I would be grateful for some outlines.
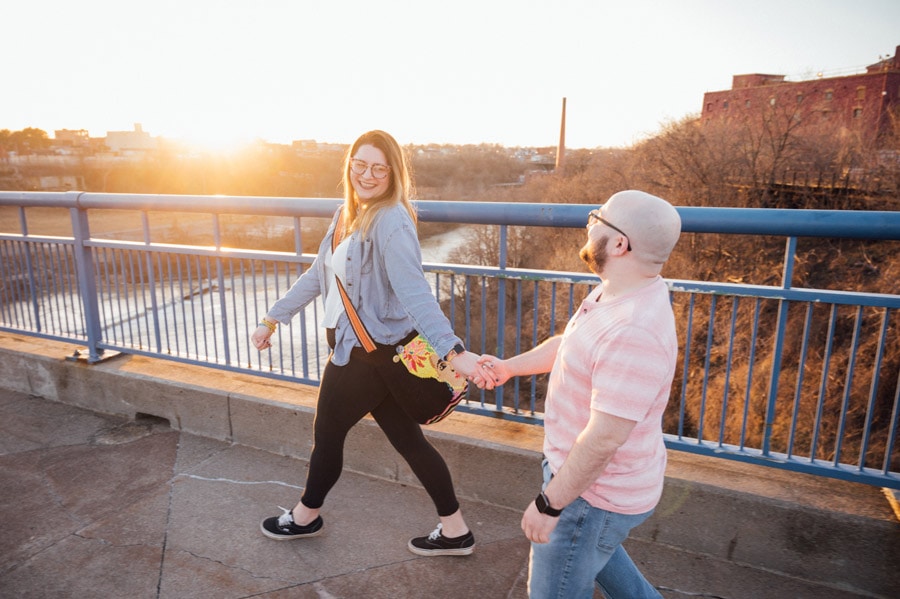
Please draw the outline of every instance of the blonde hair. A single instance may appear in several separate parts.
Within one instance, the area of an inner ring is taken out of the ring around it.
[[[415,225],[417,217],[410,200],[413,189],[411,169],[407,155],[391,135],[381,130],[372,130],[361,135],[352,145],[345,156],[342,182],[344,190],[345,201],[343,211],[345,234],[358,230],[364,238],[368,233],[379,210],[401,203],[410,215]],[[370,145],[382,151],[390,168],[389,176],[390,180],[387,191],[381,196],[370,201],[362,207],[351,181],[350,161],[362,145]]]

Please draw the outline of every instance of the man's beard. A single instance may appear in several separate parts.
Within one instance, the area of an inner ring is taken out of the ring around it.
[[[586,263],[591,271],[595,274],[600,275],[604,268],[608,258],[608,254],[606,250],[606,245],[608,240],[608,236],[604,236],[596,240],[589,240],[581,249],[578,256]]]

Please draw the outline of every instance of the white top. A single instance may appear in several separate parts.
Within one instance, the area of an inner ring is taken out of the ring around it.
[[[325,311],[323,322],[325,328],[335,328],[339,318],[345,310],[335,280],[335,275],[341,279],[342,283],[346,280],[346,264],[348,252],[349,238],[344,238],[332,254],[330,247],[326,252],[325,259],[325,272],[327,288],[325,303]]]

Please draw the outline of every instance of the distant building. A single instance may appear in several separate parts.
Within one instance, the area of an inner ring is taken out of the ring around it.
[[[296,151],[309,153],[313,153],[317,151],[318,145],[315,140],[293,140],[292,143],[292,148]]]
[[[312,140],[294,140],[291,145],[292,149],[297,152],[304,153],[333,152],[341,152],[345,151],[347,147],[345,144],[323,143]]]
[[[126,153],[137,151],[143,151],[156,150],[158,146],[157,140],[142,130],[142,124],[136,123],[133,131],[108,131],[104,142],[111,152]]]
[[[55,146],[72,147],[83,147],[90,144],[90,139],[88,131],[84,129],[78,130],[70,130],[65,129],[61,130],[54,130]]]
[[[704,123],[719,120],[739,122],[762,114],[765,109],[776,109],[808,124],[858,133],[863,141],[873,141],[888,128],[890,111],[900,105],[900,46],[896,47],[895,54],[867,67],[865,73],[836,77],[824,77],[803,81],[785,81],[785,75],[757,74],[734,75],[731,90],[706,92],[701,117]]]

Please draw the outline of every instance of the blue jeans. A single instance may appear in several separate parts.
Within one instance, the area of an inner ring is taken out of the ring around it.
[[[593,597],[595,582],[609,599],[639,599],[648,598],[661,599],[660,593],[645,579],[622,546],[631,529],[642,523],[653,511],[638,515],[624,515],[593,507],[581,497],[564,509],[557,526],[551,535],[549,543],[541,544],[532,543],[530,559],[528,589],[530,599],[589,599]],[[550,479],[550,470],[545,459],[543,466],[545,487]]]

